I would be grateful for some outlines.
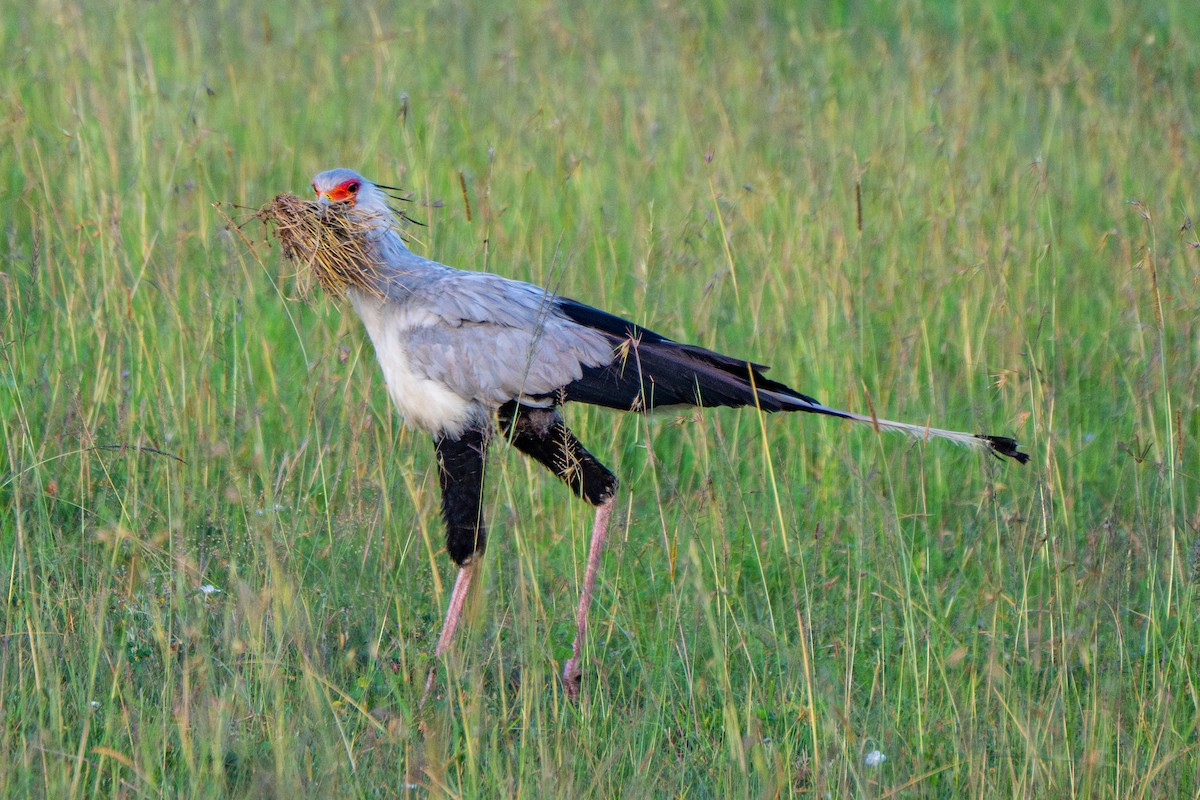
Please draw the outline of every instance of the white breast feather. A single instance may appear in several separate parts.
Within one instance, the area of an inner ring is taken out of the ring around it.
[[[390,395],[397,410],[407,424],[437,435],[458,436],[470,421],[484,413],[480,406],[438,382],[413,372],[404,344],[406,331],[420,326],[442,324],[434,314],[418,309],[401,309],[394,306],[381,307],[378,301],[351,293],[351,299],[371,339]]]

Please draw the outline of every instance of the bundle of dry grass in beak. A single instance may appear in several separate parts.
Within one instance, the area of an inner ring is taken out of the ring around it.
[[[341,298],[351,287],[378,297],[383,297],[374,278],[380,273],[380,266],[369,236],[373,226],[347,204],[338,203],[330,205],[304,200],[290,193],[283,193],[261,208],[256,216],[265,223],[273,223],[284,257],[301,265],[301,295],[308,296],[312,277],[334,298]]]

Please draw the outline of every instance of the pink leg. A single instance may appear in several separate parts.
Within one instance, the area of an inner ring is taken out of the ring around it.
[[[443,627],[435,652],[435,662],[428,675],[422,702],[422,706],[428,697],[434,685],[437,668],[436,660],[440,659],[449,646],[462,616],[469,590],[480,561],[477,557],[460,567],[452,592]]]
[[[564,687],[570,699],[578,699],[581,682],[581,649],[587,626],[589,612],[600,561],[607,534],[607,530],[615,499],[610,497],[597,507],[592,532],[583,585],[576,616],[577,632],[573,645],[573,655],[566,663],[563,670]]]

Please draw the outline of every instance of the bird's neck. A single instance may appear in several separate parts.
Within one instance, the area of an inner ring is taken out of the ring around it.
[[[394,224],[380,224],[371,232],[370,237],[374,246],[376,261],[363,283],[362,293],[380,300],[401,301],[410,297],[414,290],[430,282],[449,268],[412,253],[405,244],[401,234]]]

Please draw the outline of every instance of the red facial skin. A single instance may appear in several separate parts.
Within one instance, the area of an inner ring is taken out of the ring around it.
[[[353,205],[356,199],[356,195],[360,188],[360,183],[356,180],[347,180],[330,190],[323,192],[314,185],[314,189],[318,200],[325,198],[329,203],[348,202]]]

